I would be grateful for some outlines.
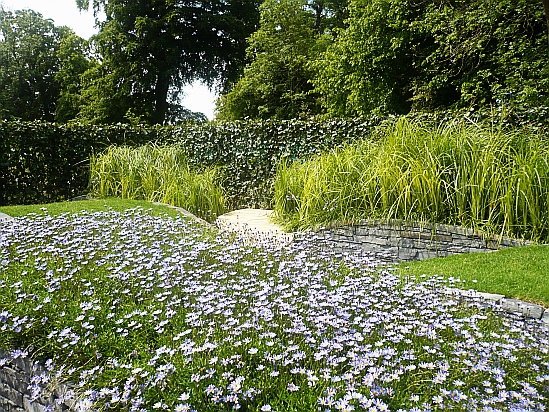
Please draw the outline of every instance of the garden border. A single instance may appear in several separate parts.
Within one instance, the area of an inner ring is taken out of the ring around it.
[[[362,250],[369,254],[373,254],[385,261],[393,263],[431,258],[448,256],[454,254],[495,251],[503,248],[530,245],[530,241],[501,236],[495,236],[471,229],[451,225],[393,219],[387,220],[371,219],[373,220],[362,220],[356,224],[345,226],[335,226],[318,229],[314,235],[329,243],[339,252]]]

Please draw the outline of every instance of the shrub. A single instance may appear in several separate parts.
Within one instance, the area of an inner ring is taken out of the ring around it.
[[[146,200],[160,202],[181,207],[202,218],[210,221],[225,212],[225,200],[221,186],[217,182],[218,169],[212,167],[200,171],[190,165],[181,147],[176,145],[165,147],[150,144],[135,148],[125,146],[111,146],[101,154],[92,156],[90,163],[90,190],[92,194],[102,197],[120,197],[124,199]]]

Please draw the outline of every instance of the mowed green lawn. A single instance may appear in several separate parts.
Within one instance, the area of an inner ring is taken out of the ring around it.
[[[65,213],[76,213],[81,211],[94,212],[111,210],[118,211],[122,211],[133,208],[140,207],[151,210],[153,214],[167,214],[172,217],[181,213],[176,210],[163,205],[156,204],[146,201],[115,198],[108,198],[104,199],[98,199],[75,201],[69,201],[39,205],[28,205],[6,206],[0,207],[0,212],[13,217],[18,217],[27,215],[31,213],[36,213],[40,214],[44,213],[44,208],[50,216],[56,216]]]
[[[450,277],[459,278],[464,281],[464,287],[473,289],[483,292],[502,294],[508,297],[541,304],[549,308],[549,245],[536,245],[504,249],[495,252],[455,255],[447,257],[430,259],[422,261],[401,263],[398,267],[401,275],[405,276],[440,275],[446,278]]]

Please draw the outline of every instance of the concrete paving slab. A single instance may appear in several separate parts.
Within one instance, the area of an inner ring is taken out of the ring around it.
[[[249,240],[255,243],[255,240],[263,242],[267,239],[273,240],[279,243],[287,244],[293,240],[293,234],[284,231],[281,225],[272,221],[273,210],[246,208],[227,213],[218,217],[214,223],[218,227],[226,230],[238,232]]]
[[[0,221],[9,221],[14,220],[14,218],[4,213],[1,213],[0,211]]]

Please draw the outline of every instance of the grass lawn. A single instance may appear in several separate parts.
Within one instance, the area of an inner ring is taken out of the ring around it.
[[[47,372],[33,377],[31,387],[32,397],[39,398],[52,379],[75,384],[64,396],[76,401],[76,411],[128,411],[211,412],[241,410],[254,412],[365,411],[503,411],[544,410],[549,400],[549,333],[539,321],[501,312],[489,302],[465,302],[440,293],[441,288],[456,284],[436,277],[412,282],[358,255],[336,260],[332,252],[305,240],[296,244],[251,246],[237,236],[215,231],[169,209],[148,204],[107,199],[98,202],[25,207],[27,215],[12,222],[0,222],[0,348],[7,350],[0,367],[24,356],[44,360]],[[6,214],[21,215],[14,209],[1,208]]]
[[[509,297],[540,304],[549,307],[549,245],[536,245],[504,249],[496,252],[455,255],[447,257],[430,259],[422,261],[399,263],[399,274],[419,278],[423,275],[440,275],[447,278],[451,276],[465,281],[465,287],[484,292],[502,294]]]
[[[31,213],[43,214],[46,210],[48,215],[55,216],[65,213],[76,213],[84,210],[89,212],[106,211],[108,210],[121,211],[137,207],[141,207],[145,209],[150,209],[153,214],[167,214],[171,216],[178,216],[180,213],[174,209],[161,205],[156,205],[150,202],[137,200],[132,200],[116,198],[108,198],[104,199],[99,199],[61,202],[42,205],[29,205],[7,206],[0,207],[1,212],[13,217],[25,216]]]

